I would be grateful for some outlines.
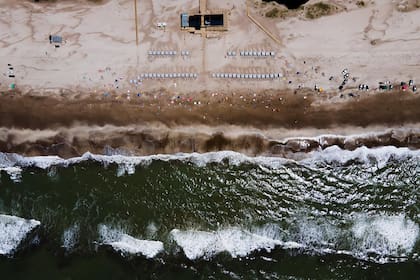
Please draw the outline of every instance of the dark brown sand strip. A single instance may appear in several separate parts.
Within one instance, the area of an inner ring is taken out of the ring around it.
[[[406,93],[391,93],[377,94],[361,98],[350,98],[345,102],[333,104],[327,101],[316,106],[314,102],[323,98],[309,93],[305,94],[279,93],[270,92],[256,96],[249,94],[223,94],[212,96],[202,93],[192,97],[183,96],[179,98],[166,95],[157,96],[152,94],[129,100],[93,97],[71,99],[13,95],[8,94],[0,97],[0,151],[21,153],[27,155],[59,155],[63,157],[77,156],[89,151],[95,153],[106,153],[115,152],[140,155],[183,152],[204,152],[224,150],[232,150],[251,155],[276,155],[290,157],[316,149],[336,145],[346,149],[352,149],[362,146],[374,147],[388,145],[418,149],[420,144],[420,96]],[[308,135],[303,132],[313,129],[323,129],[323,131],[339,131],[345,135],[352,134],[351,127],[364,127],[363,132],[374,132],[368,129],[374,126],[393,127],[393,130],[383,130],[369,135],[354,137],[332,137],[281,140],[291,135],[272,136],[263,130],[294,130],[293,136]],[[235,125],[237,132],[231,134],[230,125]],[[252,131],[258,129],[258,134]]]

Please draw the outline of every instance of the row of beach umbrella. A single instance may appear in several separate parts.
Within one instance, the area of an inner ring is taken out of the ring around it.
[[[170,78],[168,79],[180,78],[191,79],[195,79],[199,76],[198,75],[197,73],[143,73],[139,75],[140,79],[162,79]]]
[[[244,74],[240,73],[212,73],[211,76],[213,78],[223,78],[242,79],[277,79],[283,76],[281,73],[267,73],[263,74],[257,73],[248,73]]]
[[[149,50],[148,53],[149,56],[174,56],[178,54],[179,53],[175,50]],[[190,55],[190,51],[181,51],[181,56],[188,56]]]
[[[247,51],[240,51],[240,56],[245,56],[268,57],[273,57],[277,54],[273,51],[261,51],[249,50]]]

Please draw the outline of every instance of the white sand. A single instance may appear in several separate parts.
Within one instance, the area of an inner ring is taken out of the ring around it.
[[[411,78],[420,79],[420,55],[419,51],[420,35],[420,9],[400,13],[397,8],[398,3],[390,0],[378,0],[360,9],[351,1],[334,1],[342,7],[347,7],[347,11],[313,20],[307,20],[301,17],[285,19],[268,19],[260,15],[259,8],[251,7],[251,14],[281,40],[282,44],[276,43],[247,18],[245,0],[223,1],[209,0],[208,8],[230,9],[229,31],[207,39],[180,30],[180,13],[198,9],[198,0],[160,1],[144,0],[138,1],[139,32],[140,46],[136,47],[133,0],[109,0],[100,5],[71,1],[59,1],[53,4],[37,3],[26,1],[0,0],[0,89],[5,90],[13,82],[23,91],[34,89],[40,92],[59,92],[63,89],[73,89],[77,87],[86,91],[101,93],[115,89],[115,79],[120,79],[118,92],[153,90],[164,87],[176,93],[184,91],[242,89],[296,88],[299,82],[310,88],[317,84],[326,89],[336,89],[342,80],[341,70],[348,68],[352,77],[358,77],[356,82],[350,82],[349,86],[357,86],[361,83],[367,83],[373,88],[381,81],[390,80],[396,83]],[[214,72],[259,73],[281,72],[288,78],[272,81],[254,81],[220,80],[209,77]],[[148,80],[136,87],[128,81],[145,72],[196,72],[200,77],[196,80]],[[261,58],[225,57],[228,50],[240,51],[246,49],[277,51],[276,58]],[[146,53],[150,50],[190,50],[191,56],[186,59],[180,57],[150,59]],[[47,39],[50,34],[62,35],[65,41],[61,47],[56,49]],[[7,77],[7,62],[13,65],[16,79]],[[167,30],[160,30],[155,26],[159,22],[167,22]],[[331,81],[327,80],[331,76],[336,77]],[[297,71],[305,74],[296,75]],[[294,81],[290,86],[288,80]]]

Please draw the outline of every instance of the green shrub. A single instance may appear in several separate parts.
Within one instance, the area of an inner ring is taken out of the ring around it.
[[[278,17],[279,13],[279,9],[276,7],[274,7],[274,8],[267,12],[266,12],[265,16],[271,18],[273,18]]]
[[[319,2],[312,5],[306,6],[305,11],[306,9],[306,17],[310,19],[313,19],[328,15],[332,13],[336,7],[327,3]]]

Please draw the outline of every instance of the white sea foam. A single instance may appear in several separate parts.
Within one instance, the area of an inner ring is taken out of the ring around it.
[[[290,249],[291,248],[299,248],[302,246],[295,242],[283,242],[271,236],[273,232],[267,232],[260,230],[253,232],[237,228],[229,228],[211,232],[193,230],[181,230],[175,229],[170,232],[170,236],[183,251],[187,258],[193,260],[201,258],[208,259],[222,252],[227,252],[234,258],[243,257],[253,252],[261,250],[270,251],[277,246]]]
[[[194,153],[187,154],[183,153],[165,155],[165,154],[146,156],[135,156],[113,155],[109,156],[92,154],[88,152],[80,157],[71,158],[66,160],[56,156],[47,156],[25,157],[15,154],[0,154],[0,168],[23,167],[34,167],[46,169],[52,166],[67,166],[91,160],[101,163],[105,165],[114,164],[118,164],[117,175],[120,176],[127,174],[134,174],[136,166],[141,165],[147,165],[156,160],[165,161],[178,161],[190,162],[198,166],[204,166],[211,163],[218,163],[226,161],[231,165],[238,165],[244,163],[253,163],[259,165],[274,167],[278,167],[289,161],[285,159],[276,157],[251,157],[232,151],[222,151],[220,152],[212,152],[200,154]]]
[[[352,251],[359,256],[365,256],[369,253],[374,253],[383,256],[391,256],[396,257],[410,254],[412,251],[419,235],[419,226],[414,222],[402,215],[397,215],[393,216],[375,216],[373,217],[361,216],[357,218],[352,228],[353,233],[355,238]],[[386,258],[380,258],[379,261],[383,262]]]
[[[219,151],[221,152],[197,153],[191,153],[165,154],[146,156],[103,155],[96,155],[88,152],[81,156],[68,159],[63,159],[57,156],[47,156],[25,157],[15,154],[10,154],[0,153],[0,169],[5,170],[11,176],[19,177],[21,167],[34,167],[46,169],[52,166],[67,166],[87,161],[94,161],[102,163],[103,165],[118,164],[117,175],[134,174],[136,166],[141,165],[148,165],[155,160],[166,161],[178,161],[190,162],[198,166],[205,166],[208,164],[226,162],[231,165],[237,165],[248,163],[271,168],[278,168],[289,162],[293,162],[293,160],[277,157],[266,157],[262,156],[250,157],[243,154],[231,151]],[[316,151],[308,154],[308,158],[302,160],[302,163],[307,163],[312,164],[320,161],[328,163],[337,163],[344,164],[352,160],[357,160],[363,162],[371,162],[373,159],[380,167],[384,166],[391,157],[396,158],[403,158],[412,157],[420,159],[420,150],[410,150],[407,148],[397,148],[392,146],[388,146],[379,148],[371,148],[361,147],[352,151],[344,150],[336,146],[332,146],[320,151]]]
[[[6,167],[0,168],[0,172],[3,171],[5,171],[9,176],[11,180],[15,182],[19,182],[21,181],[21,177],[22,169],[19,167],[15,167],[11,166],[13,167]]]
[[[209,259],[218,254],[226,252],[234,258],[246,256],[253,252],[264,250],[269,252],[276,247],[288,250],[300,250],[322,254],[341,254],[350,255],[359,259],[368,260],[381,263],[402,260],[410,255],[417,241],[419,233],[419,228],[417,224],[401,215],[395,216],[386,216],[368,217],[359,215],[350,230],[338,227],[326,221],[316,221],[304,219],[295,223],[293,232],[284,231],[278,226],[270,224],[259,228],[247,230],[236,227],[222,229],[215,231],[183,230],[174,229],[170,233],[170,237],[183,251],[187,258],[193,260],[202,258]]]
[[[4,215],[0,214],[0,255],[9,255],[14,254],[20,244],[26,237],[30,232],[40,225],[40,222],[32,219],[29,220],[14,216]]]
[[[420,150],[411,150],[407,148],[398,148],[393,146],[389,146],[374,148],[360,147],[352,151],[342,149],[337,146],[332,146],[320,151],[312,152],[310,157],[306,159],[302,160],[302,162],[307,163],[316,163],[320,162],[345,164],[351,161],[356,161],[364,163],[375,162],[379,168],[384,167],[388,161],[392,158],[397,159],[414,158],[420,160]]]
[[[100,242],[103,244],[111,246],[115,250],[119,252],[124,255],[142,255],[148,258],[153,258],[160,253],[164,251],[164,247],[162,242],[158,241],[148,240],[143,240],[135,238],[127,234],[120,229],[116,229],[103,224],[98,227],[99,232]]]
[[[62,238],[63,245],[62,246],[68,251],[73,249],[77,244],[79,240],[80,228],[78,224],[75,224],[73,225],[65,230],[64,230]]]
[[[307,248],[317,249],[326,247],[328,248],[333,246],[338,241],[339,235],[339,231],[337,227],[324,221],[323,222],[304,219],[297,222],[297,232],[293,239],[300,244]]]

